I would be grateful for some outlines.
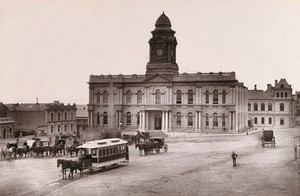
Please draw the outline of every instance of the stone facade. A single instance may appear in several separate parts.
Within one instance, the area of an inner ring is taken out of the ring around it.
[[[51,136],[66,135],[71,135],[76,133],[76,104],[70,105],[71,104],[65,105],[55,100],[54,103],[44,103],[22,104],[8,104],[9,109],[7,113],[9,117],[10,117],[15,121],[16,125],[15,129],[22,132],[35,131],[39,135],[47,135]]]
[[[0,119],[0,139],[14,138],[14,125],[15,123],[11,118],[5,117],[1,118]]]
[[[282,79],[278,82],[276,79],[274,87],[270,84],[267,85],[267,91],[262,90],[258,90],[255,85],[254,90],[249,90],[248,96],[248,106],[249,120],[248,122],[251,127],[256,128],[272,129],[273,128],[283,128],[292,127],[295,125],[294,110],[294,104],[291,85],[287,83],[286,79]]]
[[[155,25],[156,27],[149,42],[150,48],[149,61],[146,67],[146,75],[91,75],[89,83],[89,102],[88,106],[89,124],[90,128],[106,129],[117,128],[117,129],[134,131],[139,130],[143,131],[158,130],[173,132],[217,132],[215,133],[239,132],[244,131],[247,127],[248,114],[247,107],[248,100],[247,99],[248,89],[241,83],[237,80],[234,72],[204,73],[199,72],[190,74],[186,73],[178,73],[179,68],[176,62],[176,49],[177,43],[175,33],[171,28],[171,23],[168,17],[163,13],[157,20]]]

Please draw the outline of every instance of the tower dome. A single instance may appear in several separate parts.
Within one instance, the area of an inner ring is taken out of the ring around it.
[[[156,27],[155,31],[156,30],[171,30],[171,22],[169,18],[163,13],[165,12],[163,12],[156,21],[155,25]]]

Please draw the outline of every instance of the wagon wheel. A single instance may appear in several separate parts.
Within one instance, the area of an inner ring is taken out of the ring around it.
[[[168,150],[168,145],[166,143],[164,146],[164,152],[166,153]]]

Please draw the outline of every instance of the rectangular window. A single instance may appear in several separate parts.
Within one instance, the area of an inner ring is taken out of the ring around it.
[[[261,124],[265,124],[265,120],[263,116],[261,119]]]
[[[254,120],[254,124],[257,124],[257,117],[255,117]]]
[[[272,124],[272,118],[269,118],[269,124]]]
[[[92,149],[92,156],[96,156],[96,149]]]

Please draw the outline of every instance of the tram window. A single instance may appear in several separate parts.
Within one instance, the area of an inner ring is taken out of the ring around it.
[[[92,156],[96,156],[96,150],[94,149],[92,149]]]
[[[102,150],[99,150],[98,153],[99,153],[99,157],[102,157]]]
[[[110,149],[110,155],[114,154],[113,153],[113,149],[111,147]]]
[[[106,150],[102,150],[103,152],[103,156],[106,156]]]
[[[109,149],[106,149],[106,154],[108,157],[109,153]]]

